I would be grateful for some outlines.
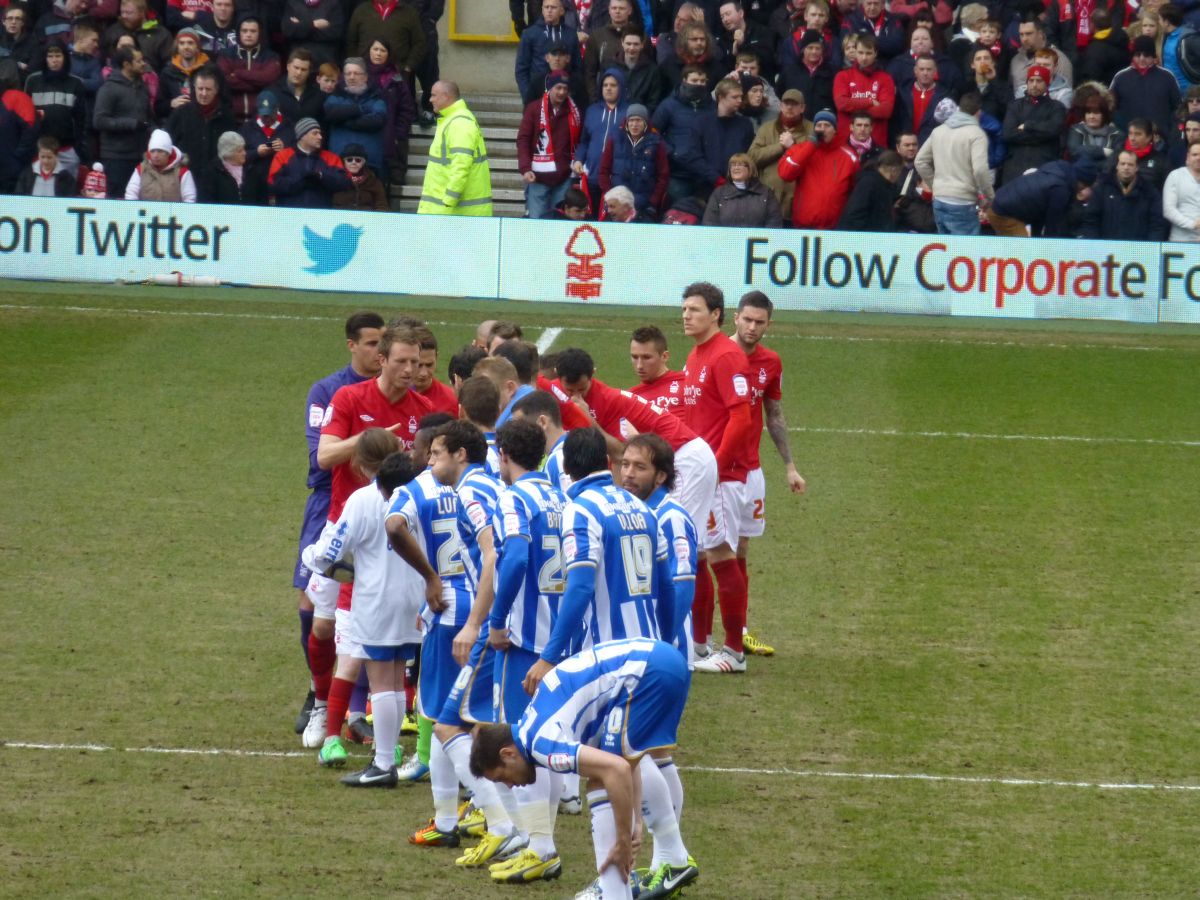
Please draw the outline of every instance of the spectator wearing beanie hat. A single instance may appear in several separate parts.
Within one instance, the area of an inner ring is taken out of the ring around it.
[[[1114,102],[1114,123],[1124,131],[1134,117],[1150,118],[1161,134],[1170,134],[1174,119],[1174,112],[1181,102],[1180,88],[1174,76],[1156,63],[1157,55],[1154,39],[1143,35],[1133,41],[1132,65],[1116,74],[1110,88]]]
[[[349,143],[341,151],[341,158],[352,183],[350,189],[333,194],[333,208],[360,211],[374,211],[387,212],[390,208],[386,190],[382,182],[367,164],[367,150],[363,145],[356,143]]]
[[[621,131],[609,138],[602,155],[599,174],[599,184],[602,195],[615,186],[626,186],[634,193],[636,209],[653,219],[664,210],[669,183],[670,173],[666,143],[658,133],[650,129],[648,109],[640,104],[630,104]]]
[[[571,182],[571,165],[582,129],[582,117],[578,108],[569,96],[569,76],[565,70],[552,70],[545,77],[546,89],[541,99],[532,101],[526,106],[517,135],[518,169],[525,184],[526,214],[528,218],[539,218],[561,202]]]
[[[996,193],[989,216],[990,222],[997,235],[1017,237],[1077,237],[1071,224],[1079,210],[1071,207],[1087,202],[1097,175],[1097,164],[1087,155],[1072,163],[1057,159],[1045,164],[1032,173],[1006,182]]]
[[[211,193],[205,197],[206,202],[235,205],[266,205],[267,200],[265,178],[265,170],[248,164],[246,141],[240,133],[231,130],[222,134],[217,141],[217,158],[210,168],[209,177],[205,180]]]
[[[820,31],[810,30],[805,32],[799,43],[799,54],[795,62],[784,64],[779,77],[778,88],[783,93],[793,89],[800,91],[804,96],[808,110],[832,109],[834,104],[833,89],[835,70],[831,62],[825,40]]]
[[[837,115],[827,108],[814,115],[814,135],[810,140],[793,144],[782,157],[776,167],[781,180],[795,183],[791,223],[798,228],[833,229],[839,220],[859,169],[858,157],[845,142],[837,139]]]
[[[268,177],[268,191],[275,199],[276,205],[295,208],[332,208],[332,194],[351,189],[352,183],[340,158],[332,152],[322,149],[323,137],[319,123],[314,119],[307,117],[300,120],[295,127],[296,146],[286,147],[274,155]]]
[[[1009,149],[1009,155],[1003,166],[1003,178],[1006,182],[1061,156],[1062,144],[1067,111],[1062,104],[1052,99],[1047,92],[1051,77],[1050,70],[1043,66],[1035,65],[1030,67],[1027,74],[1025,95],[1009,104],[1003,125],[1003,138]]]
[[[169,62],[159,73],[159,89],[155,104],[155,111],[160,120],[166,119],[171,112],[190,101],[190,79],[194,73],[210,62],[210,56],[201,50],[201,36],[197,30],[191,27],[184,27],[175,35],[174,52]]]
[[[144,160],[136,168],[127,185],[124,196],[126,200],[182,202],[195,203],[197,196],[195,180],[185,164],[182,152],[173,145],[170,135],[162,129],[155,129],[150,138]]]

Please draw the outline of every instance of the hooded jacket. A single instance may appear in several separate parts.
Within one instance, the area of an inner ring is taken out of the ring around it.
[[[361,94],[351,94],[343,84],[326,98],[324,106],[325,119],[330,128],[328,149],[339,156],[343,148],[352,143],[360,143],[367,152],[368,163],[376,173],[383,173],[384,145],[384,133],[387,122],[387,103],[375,85],[369,82]]]
[[[127,200],[181,202],[195,203],[197,199],[196,182],[186,164],[186,159],[178,147],[172,146],[167,164],[161,170],[153,165],[147,152],[142,161],[136,168],[125,190],[124,198]]]
[[[49,179],[42,175],[40,162],[35,159],[30,166],[21,172],[16,185],[16,194],[22,196],[35,196],[35,188],[40,183],[50,191],[49,196],[62,197],[71,197],[76,196],[76,180],[70,173],[60,159]],[[37,194],[42,197],[47,194]]]
[[[87,149],[86,93],[82,80],[71,74],[71,57],[61,42],[56,41],[50,45],[59,49],[64,55],[63,67],[57,72],[52,72],[46,63],[44,50],[41,71],[31,74],[25,83],[25,92],[29,94],[36,109],[40,111],[41,119],[40,124],[41,134],[54,136],[63,147],[72,147],[85,156]]]
[[[159,77],[159,90],[155,102],[155,112],[160,120],[166,119],[172,112],[171,102],[182,94],[186,85],[190,89],[190,80],[192,75],[203,66],[211,62],[210,58],[204,51],[199,51],[195,60],[191,65],[185,64],[177,53],[172,57],[170,63],[161,70]]]
[[[543,95],[546,76],[549,70],[544,58],[547,51],[553,46],[561,43],[570,54],[570,67],[573,72],[580,70],[578,37],[574,29],[564,21],[557,26],[549,26],[540,18],[521,33],[515,65],[515,80],[524,102],[529,103]]]
[[[279,56],[264,46],[260,39],[259,45],[250,50],[236,45],[219,56],[218,63],[233,103],[233,113],[236,120],[241,123],[254,116],[256,111],[258,94],[277,80],[282,73]]]
[[[696,97],[685,97],[687,85],[679,85],[653,114],[652,125],[666,143],[672,174],[687,178],[707,178],[707,173],[700,150],[698,129],[700,121],[705,114],[715,109],[715,103],[706,87],[700,87]]]
[[[777,171],[782,180],[796,183],[792,212],[792,224],[798,228],[833,229],[839,220],[859,169],[858,158],[851,148],[836,138],[826,143],[818,138],[793,145],[778,162]]]
[[[1068,211],[1074,200],[1077,179],[1074,164],[1061,160],[1054,160],[1043,165],[1034,172],[1006,181],[996,192],[992,208],[1000,215],[1016,219],[1032,226],[1032,235],[1048,237],[1073,237],[1064,230],[1068,220]]]
[[[617,67],[609,67],[601,77],[601,81],[610,76],[614,77],[620,86],[615,108],[610,109],[603,99],[599,99],[588,107],[584,114],[580,137],[574,158],[585,165],[591,181],[597,184],[600,162],[606,142],[617,134],[623,124],[628,106],[625,96],[625,73]]]
[[[104,159],[140,160],[144,152],[149,125],[152,120],[149,93],[142,80],[132,81],[118,69],[111,72],[97,95],[93,118],[93,126],[99,134],[99,158]]]
[[[773,193],[759,179],[753,178],[740,188],[730,181],[716,188],[709,197],[702,221],[702,225],[755,228],[782,228],[782,217],[779,205]]]
[[[922,180],[930,186],[934,199],[975,203],[981,195],[990,200],[994,193],[990,178],[987,136],[975,117],[961,112],[954,112],[947,121],[933,130],[928,141],[922,145],[915,160],[915,167]]]
[[[120,38],[126,35],[133,37],[136,46],[144,55],[147,65],[156,72],[160,71],[168,64],[173,51],[174,39],[170,31],[155,19],[147,19],[139,26],[132,29],[126,28],[119,19],[105,30],[102,43],[108,50],[110,56]]]
[[[616,186],[626,186],[634,193],[636,208],[640,211],[652,210],[663,212],[669,185],[670,173],[666,144],[658,133],[649,128],[635,143],[623,126],[606,143],[599,168],[599,185],[602,193]]]

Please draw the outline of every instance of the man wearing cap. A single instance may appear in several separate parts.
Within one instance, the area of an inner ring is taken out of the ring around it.
[[[942,124],[937,126],[917,153],[915,164],[918,175],[932,189],[934,218],[939,234],[964,235],[978,235],[981,230],[978,214],[981,197],[985,209],[994,195],[988,163],[988,139],[978,122],[983,101],[976,92],[963,96],[956,111]]]
[[[772,193],[778,202],[785,220],[790,221],[795,185],[780,178],[776,165],[784,153],[797,143],[807,141],[813,134],[812,124],[804,118],[805,98],[802,92],[794,87],[783,92],[780,102],[780,114],[772,121],[765,122],[758,130],[747,152],[759,170],[759,179]]]
[[[517,137],[518,169],[525,184],[526,216],[535,220],[560,203],[570,185],[571,165],[582,127],[582,118],[577,106],[569,97],[567,71],[555,70],[546,75],[546,88],[542,98],[531,102],[526,106]]]
[[[1003,124],[1003,137],[1010,153],[1002,169],[1002,179],[1006,182],[1061,156],[1062,142],[1065,129],[1066,111],[1062,105],[1049,97],[1047,92],[1052,75],[1046,67],[1036,65],[1029,68],[1026,78],[1026,94],[1009,104]]]
[[[809,140],[793,144],[785,153],[776,167],[781,180],[796,183],[792,209],[792,224],[798,228],[831,229],[835,227],[841,215],[859,169],[858,157],[845,142],[837,139],[837,116],[827,108],[814,115],[814,134]]]
[[[183,153],[173,145],[170,135],[162,129],[155,129],[151,136],[145,158],[135,169],[125,189],[124,198],[128,200],[181,202],[196,203],[197,196],[195,180],[183,160]]]
[[[282,75],[278,55],[263,45],[262,22],[256,15],[244,15],[238,21],[238,45],[223,52],[218,61],[233,103],[233,111],[236,121],[243,123],[255,114],[258,93],[276,81]]]
[[[785,93],[793,89],[801,93],[805,99],[807,108],[814,111],[834,108],[833,87],[835,72],[828,59],[824,38],[820,31],[810,29],[804,33],[799,42],[800,49],[798,59],[783,66],[779,79],[778,88]]]
[[[1114,124],[1125,131],[1133,118],[1147,118],[1156,124],[1163,135],[1171,133],[1174,111],[1182,101],[1179,86],[1171,72],[1156,63],[1157,55],[1154,39],[1143,35],[1134,40],[1131,66],[1120,71],[1114,78],[1110,88],[1114,102]]]
[[[245,122],[237,130],[245,140],[247,155],[247,166],[256,169],[263,182],[266,183],[274,156],[286,146],[294,141],[294,130],[288,128],[279,115],[276,97],[273,90],[265,90],[259,94],[254,118]]]
[[[209,176],[212,164],[218,157],[218,140],[224,132],[237,130],[228,102],[219,94],[219,75],[214,66],[208,66],[193,71],[186,95],[189,99],[172,110],[166,124],[166,128],[196,174],[199,199],[206,202],[210,195]]]
[[[175,37],[175,52],[170,61],[159,73],[159,86],[155,109],[160,120],[165,119],[176,109],[190,101],[190,79],[194,73],[209,62],[209,56],[200,49],[200,36],[193,27],[184,27]]]
[[[565,12],[562,0],[542,0],[542,18],[531,24],[521,32],[515,65],[515,80],[524,102],[528,104],[540,99],[544,89],[545,77],[550,70],[545,58],[551,48],[560,47],[565,51],[571,68],[579,69],[579,43],[575,31],[564,22]]]
[[[296,144],[275,153],[268,175],[268,192],[276,198],[276,206],[299,208],[332,208],[332,194],[351,189],[352,183],[339,156],[322,149],[323,136],[319,125],[315,119],[305,117],[295,126]]]
[[[461,97],[457,83],[438,80],[430,90],[430,101],[437,117],[437,126],[429,151],[429,164],[426,168],[417,214],[480,216],[490,216],[493,210],[490,173],[486,147],[478,122]]]
[[[1045,164],[1032,173],[1006,181],[996,192],[989,215],[989,221],[998,236],[1024,237],[1028,235],[1035,237],[1076,237],[1071,224],[1073,216],[1068,215],[1073,203],[1087,203],[1097,174],[1096,162],[1089,156],[1082,156],[1073,163],[1057,159]]]

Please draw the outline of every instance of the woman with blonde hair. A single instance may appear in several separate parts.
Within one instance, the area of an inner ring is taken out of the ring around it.
[[[717,187],[711,194],[701,224],[734,227],[757,228],[767,227],[782,228],[782,217],[778,202],[772,192],[759,180],[757,166],[746,153],[737,153],[730,156],[725,183]]]

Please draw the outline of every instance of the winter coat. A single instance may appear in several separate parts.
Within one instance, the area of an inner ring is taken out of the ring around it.
[[[383,173],[384,145],[384,132],[387,120],[387,103],[374,85],[369,84],[361,94],[352,94],[342,85],[326,98],[324,106],[326,120],[329,126],[328,149],[338,155],[348,144],[359,143],[366,149],[368,163],[376,173]]]
[[[699,140],[699,151],[703,158],[705,184],[710,186],[727,173],[729,158],[734,154],[747,152],[755,136],[755,127],[752,121],[736,113],[726,117],[719,116],[714,109],[697,122],[697,136]]]
[[[356,6],[349,20],[346,38],[346,55],[367,58],[370,45],[377,38],[389,47],[389,61],[399,69],[415,71],[425,58],[427,51],[425,35],[417,12],[412,6],[400,1],[384,20],[371,0],[366,0]]]
[[[491,216],[493,209],[491,181],[486,145],[477,121],[463,100],[459,99],[438,113],[437,127],[429,148],[429,164],[425,171],[418,214],[442,215]]]
[[[1032,236],[1057,237],[1073,237],[1066,230],[1067,214],[1076,194],[1076,182],[1073,164],[1061,160],[1054,160],[1043,165],[1034,172],[1006,181],[996,192],[992,208],[1000,215],[1016,219],[1032,226]]]
[[[1138,241],[1166,241],[1168,234],[1168,225],[1162,214],[1162,198],[1156,187],[1145,179],[1136,177],[1129,193],[1123,191],[1113,173],[1103,173],[1098,180],[1085,210],[1081,238]]]
[[[313,6],[302,0],[287,0],[281,20],[281,31],[291,50],[300,48],[307,49],[313,56],[312,66],[313,74],[324,63],[340,64],[342,60],[340,53],[343,38],[346,28],[346,12],[342,0],[320,0]],[[318,30],[312,23],[323,19],[329,23],[327,27]]]
[[[386,110],[385,123],[382,134],[383,157],[385,161],[397,158],[400,154],[400,146],[409,140],[411,129],[417,115],[412,90],[407,80],[389,65],[381,68],[368,64],[369,80],[377,89],[385,102]]]
[[[773,121],[766,122],[758,129],[747,153],[758,168],[760,181],[770,189],[778,201],[781,211],[786,218],[790,219],[795,186],[793,182],[785,182],[778,176],[777,163],[785,151],[778,139],[784,129],[781,119],[777,118]],[[813,134],[812,124],[807,120],[802,118],[797,124],[788,129],[797,143],[808,140]]]
[[[349,190],[352,184],[339,157],[327,149],[309,155],[294,147],[288,147],[274,155],[268,177],[268,191],[276,199],[276,206],[294,208],[332,208],[332,196],[337,192]]]
[[[608,74],[624,60],[621,42],[624,35],[630,32],[630,27],[620,30],[609,24],[592,30],[589,36],[583,64],[584,81],[588,95],[589,103],[597,102],[600,98],[599,84],[601,79]],[[644,58],[649,59],[651,54],[644,49]]]
[[[211,168],[210,164],[217,159],[217,142],[224,132],[237,130],[237,126],[227,104],[220,102],[217,109],[211,117],[206,120],[197,103],[192,102],[173,110],[165,126],[173,141],[186,156],[198,181],[198,189],[202,197],[207,194],[206,180]]]
[[[186,159],[177,147],[173,146],[166,166],[160,169],[151,163],[148,152],[132,174],[124,193],[125,200],[179,202],[197,202],[196,182],[186,163]]]
[[[571,139],[568,107],[566,102],[556,114],[551,103],[548,125],[554,150],[555,172],[534,172],[538,183],[551,186],[559,185],[571,178],[571,165],[575,149]],[[539,130],[542,104],[539,99],[526,105],[518,132],[517,143],[518,170],[523,174],[532,171],[532,164]]]
[[[666,144],[656,132],[648,130],[635,145],[622,128],[618,133],[607,141],[602,156],[599,173],[599,183],[602,194],[614,186],[627,186],[633,193],[638,211],[651,210],[662,213],[669,184],[670,170]]]
[[[835,138],[828,142],[808,141],[794,145],[783,155],[777,167],[781,180],[796,182],[792,213],[793,226],[799,228],[832,229],[836,226],[852,188],[859,166],[858,159],[851,148]]]
[[[185,88],[191,90],[190,80],[193,73],[211,62],[207,54],[201,52],[193,65],[187,68],[178,55],[174,56],[171,61],[159,74],[159,89],[155,102],[155,114],[160,121],[166,120],[172,112],[171,102],[182,94]]]
[[[627,108],[627,102],[624,95],[625,77],[622,71],[614,67],[605,71],[603,79],[611,75],[616,78],[620,86],[616,107],[611,110],[603,100],[598,100],[587,108],[584,113],[580,137],[574,158],[585,165],[592,181],[597,182],[600,162],[608,138],[615,136],[624,122]]]
[[[269,89],[276,99],[278,106],[278,115],[290,131],[301,118],[313,118],[324,125],[324,103],[327,96],[314,82],[309,82],[298,99],[294,94],[285,76],[273,84]]]
[[[565,23],[553,27],[547,26],[544,20],[540,19],[521,32],[515,65],[515,79],[523,101],[527,104],[543,96],[548,68],[544,58],[550,47],[559,43],[563,44],[570,53],[570,65],[572,70],[580,70],[578,38],[575,31]]]
[[[114,70],[109,76],[97,95],[92,124],[99,135],[99,158],[104,159],[138,160],[143,155],[148,137],[148,130],[152,120],[150,98],[143,81],[134,82],[124,76],[120,70]]]
[[[963,75],[956,64],[946,54],[934,53],[934,58],[937,68],[937,84],[943,88],[948,96],[956,96],[962,91]],[[887,64],[886,71],[893,80],[898,95],[910,88],[915,81],[914,71],[916,60],[910,52],[904,52]]]
[[[239,46],[227,51],[219,57],[218,62],[232,100],[234,119],[241,124],[256,114],[258,94],[277,80],[282,72],[278,55],[260,45],[253,50],[247,50]]]
[[[1003,123],[1008,107],[1014,99],[1011,85],[1006,78],[998,76],[982,91],[974,80],[970,80],[966,86],[966,91],[980,93],[982,100],[982,110]]]
[[[333,209],[339,209],[361,211],[378,211],[385,212],[390,210],[390,205],[385,187],[378,177],[367,168],[363,177],[356,183],[352,177],[350,189],[333,194]]]
[[[639,61],[633,68],[626,67],[623,62],[615,67],[624,74],[626,87],[625,98],[628,104],[639,103],[645,105],[652,115],[662,101],[665,91],[664,80],[657,66],[651,62]]]
[[[1089,81],[1095,81],[1108,86],[1119,71],[1129,65],[1130,57],[1130,38],[1122,28],[1114,26],[1104,38],[1094,37],[1082,51],[1076,73],[1076,85]]]
[[[35,143],[38,135],[34,108],[28,96],[19,90],[7,90],[0,97],[0,192],[7,193],[14,188],[17,178],[36,155]]]
[[[233,50],[238,47],[238,30],[236,20],[223,27],[217,25],[211,12],[202,12],[197,16],[196,27],[208,37],[201,36],[201,48],[213,58],[218,58],[222,55]]]
[[[1126,131],[1132,118],[1149,118],[1164,136],[1170,134],[1174,123],[1174,114],[1181,101],[1180,87],[1171,73],[1159,66],[1154,66],[1142,74],[1131,66],[1121,70],[1112,80],[1110,88],[1114,101],[1114,125]]]
[[[905,23],[900,17],[883,12],[878,21],[870,23],[860,9],[848,16],[841,26],[842,35],[849,33],[862,34],[866,33],[875,35],[879,60],[884,64],[905,51],[906,44]]]
[[[876,169],[867,169],[860,172],[838,222],[837,229],[849,231],[892,232],[897,230],[893,208],[899,196],[899,186],[889,181]]]
[[[782,228],[782,218],[778,202],[772,192],[759,179],[752,179],[743,189],[730,182],[719,186],[710,195],[701,224],[731,227],[760,228]]]
[[[53,197],[72,197],[77,196],[77,182],[61,161],[57,165],[50,179],[52,183]],[[42,179],[40,162],[35,160],[31,165],[22,170],[16,183],[15,194],[21,196],[32,196],[37,182]]]
[[[789,89],[799,89],[805,98],[805,116],[810,122],[815,114],[823,109],[834,110],[834,88],[835,70],[826,62],[811,71],[802,63],[785,66],[781,72],[777,86],[777,91],[780,96]]]
[[[222,160],[217,159],[210,167],[201,184],[207,187],[202,189],[201,196],[203,202],[227,205],[248,205],[263,206],[267,204],[267,192],[264,173],[262,169],[248,165],[243,167],[242,183],[240,188],[233,176],[227,169]]]
[[[46,68],[29,76],[25,83],[25,92],[30,96],[34,106],[40,113],[40,134],[54,136],[63,147],[74,147],[84,160],[88,157],[86,106],[86,92],[82,81],[70,73],[70,56],[65,61],[63,69],[55,73]]]
[[[692,101],[682,99],[680,87],[661,103],[652,118],[652,124],[666,144],[673,175],[686,178],[700,178],[707,177],[699,147],[698,125],[702,117],[715,108],[715,103],[707,91],[702,91],[700,97]]]
[[[1096,130],[1092,129],[1082,122],[1078,122],[1067,131],[1067,157],[1073,161],[1084,155],[1092,156],[1099,164],[1114,156],[1124,145],[1124,134],[1111,123]]]
[[[127,35],[133,38],[136,46],[142,52],[148,66],[157,72],[163,69],[169,62],[173,53],[174,37],[166,27],[154,19],[147,19],[136,29],[128,29],[120,21],[116,21],[105,30],[102,43],[107,49],[107,55],[110,57],[119,39]]]
[[[1003,166],[1003,179],[1007,181],[1018,177],[1028,169],[1035,168],[1060,157],[1066,116],[1065,108],[1047,95],[1035,99],[1026,96],[1012,102],[1009,106],[1003,125],[1003,137],[1009,149],[1009,155]]]
[[[843,70],[834,77],[834,102],[838,115],[838,140],[844,142],[850,134],[851,115],[865,111],[871,116],[873,123],[872,138],[877,145],[888,146],[888,125],[894,112],[896,89],[891,77],[876,66],[866,73],[856,65]]]
[[[911,131],[917,134],[919,143],[924,143],[938,124],[934,117],[937,105],[944,99],[951,99],[951,92],[939,82],[935,82],[930,91],[930,95],[920,122],[914,122],[915,108],[915,100],[913,92],[915,82],[904,88],[898,88],[895,108],[891,122],[891,137],[894,143],[895,137],[902,133]]]

